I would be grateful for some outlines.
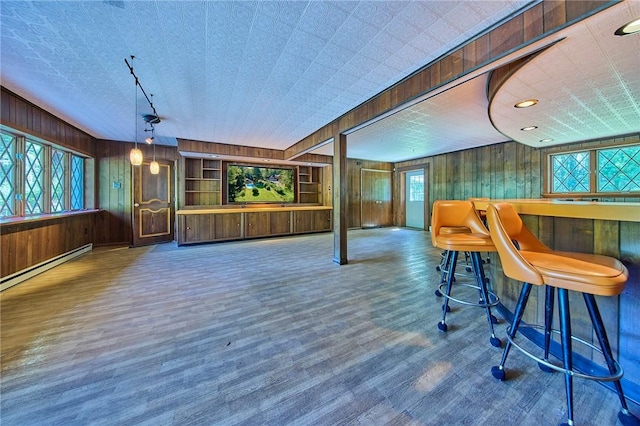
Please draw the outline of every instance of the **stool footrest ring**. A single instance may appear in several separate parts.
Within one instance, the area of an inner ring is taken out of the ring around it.
[[[456,298],[452,296],[446,294],[446,289],[447,283],[442,283],[438,286],[438,290],[441,294],[441,296],[448,299],[464,305],[481,307],[484,308],[497,306],[499,302],[498,296],[492,290],[486,289],[489,296],[489,303],[476,302],[472,302]],[[475,285],[462,283],[458,283],[457,286],[463,286],[480,290],[480,287]]]
[[[516,342],[516,337],[511,337],[511,330],[512,326],[507,327],[507,340],[516,348],[525,355],[542,365],[556,371],[576,377],[590,380],[603,381],[616,381],[623,377],[624,371],[617,361],[614,361],[615,365],[615,372],[609,375],[592,375],[583,373],[573,370],[568,370],[560,366],[554,364],[535,355],[526,349],[525,349]],[[603,353],[601,348],[576,336],[571,335],[571,340],[582,344],[601,354]],[[544,330],[544,326],[535,324],[524,324],[519,327],[530,328]],[[560,331],[556,329],[552,329],[551,332],[555,334],[560,334]]]

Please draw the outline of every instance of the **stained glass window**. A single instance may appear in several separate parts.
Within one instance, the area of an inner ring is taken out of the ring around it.
[[[65,152],[56,149],[52,149],[51,154],[51,193],[50,197],[51,201],[51,213],[64,211],[65,207]]]
[[[71,160],[71,210],[78,210],[84,208],[84,159],[78,156],[72,155]]]

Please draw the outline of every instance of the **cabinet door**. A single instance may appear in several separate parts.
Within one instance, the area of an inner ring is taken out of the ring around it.
[[[332,229],[331,222],[331,218],[332,210],[319,210],[314,212],[314,231],[328,231]]]
[[[217,240],[224,239],[237,239],[242,237],[241,217],[242,213],[226,213],[222,214],[217,214],[215,222],[215,237]]]
[[[308,211],[294,211],[294,233],[301,233],[312,232],[314,229],[314,221],[315,211]]]
[[[184,215],[184,229],[183,242],[186,243],[203,242],[215,240],[215,215],[211,214],[196,214],[194,215]]]
[[[246,212],[245,215],[246,228],[245,235],[247,237],[253,237],[266,236],[270,234],[270,212]]]
[[[291,233],[291,222],[290,224],[291,212],[289,211],[284,211],[282,212],[270,212],[270,235],[282,235]]]

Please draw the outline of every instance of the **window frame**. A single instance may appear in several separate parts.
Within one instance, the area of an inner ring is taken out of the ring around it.
[[[13,156],[14,163],[12,168],[13,180],[13,214],[9,216],[0,216],[0,221],[34,218],[49,215],[61,215],[80,212],[87,210],[87,161],[91,158],[81,153],[21,132],[14,131],[3,126],[0,130],[5,134],[13,137],[15,149]],[[26,146],[28,142],[39,145],[43,148],[42,195],[43,212],[31,213],[26,213],[26,185],[25,164]],[[52,189],[51,185],[52,177],[52,153],[55,150],[63,153],[64,172],[63,177],[63,210],[52,212]],[[82,207],[74,209],[72,205],[72,163],[74,157],[82,159]]]
[[[548,198],[628,198],[636,198],[640,197],[640,191],[628,192],[597,192],[598,164],[598,152],[601,150],[606,150],[614,148],[620,148],[637,146],[640,149],[640,140],[637,140],[626,143],[603,143],[595,145],[577,147],[574,149],[559,148],[555,149],[551,149],[545,153],[545,157],[543,175],[543,189],[542,196]],[[552,192],[553,179],[552,175],[553,171],[553,156],[579,152],[589,152],[590,159],[589,170],[589,192]]]

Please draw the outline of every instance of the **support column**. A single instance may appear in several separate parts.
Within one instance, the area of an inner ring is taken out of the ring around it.
[[[346,135],[342,134],[335,134],[333,144],[334,148],[333,155],[333,221],[334,243],[334,254],[333,261],[340,265],[348,264],[347,255],[347,213],[346,209],[347,201],[347,167],[346,163],[347,143]]]

